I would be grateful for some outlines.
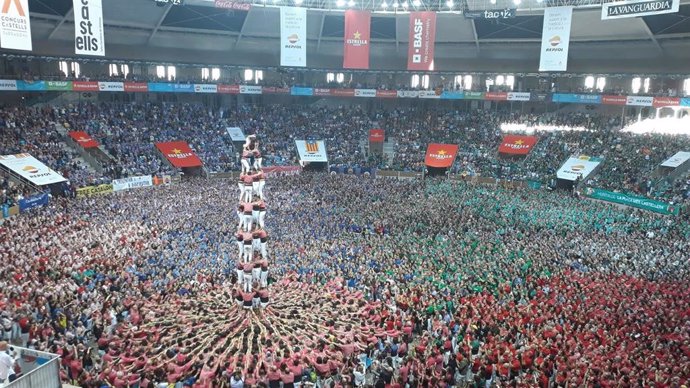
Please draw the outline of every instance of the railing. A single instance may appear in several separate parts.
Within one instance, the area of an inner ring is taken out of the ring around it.
[[[59,372],[60,364],[60,359],[58,355],[14,346],[14,350],[20,354],[20,358],[17,361],[21,367],[22,373],[21,377],[14,381],[5,385],[6,388],[61,388],[61,382]]]

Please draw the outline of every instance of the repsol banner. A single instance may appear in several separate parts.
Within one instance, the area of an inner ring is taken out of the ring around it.
[[[76,190],[76,194],[78,198],[87,197],[104,194],[113,193],[113,184],[103,184],[95,186],[87,186]]]
[[[78,55],[101,56],[105,56],[104,33],[102,6],[102,0],[73,0],[74,19],[75,27],[75,53]]]
[[[680,0],[633,0],[631,1],[619,1],[602,4],[602,11],[601,16],[602,20],[617,19],[671,13],[675,13],[679,11]]]
[[[591,198],[619,204],[637,208],[654,212],[667,215],[679,215],[679,208],[673,205],[660,201],[654,200],[644,197],[636,196],[599,189],[591,188],[587,188],[585,191],[585,195]]]

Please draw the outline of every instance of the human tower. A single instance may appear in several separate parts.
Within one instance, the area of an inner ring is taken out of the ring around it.
[[[262,160],[256,137],[252,135],[247,138],[243,147],[242,158],[242,167],[238,184],[240,190],[239,205],[237,212],[239,220],[236,236],[238,249],[237,278],[235,293],[237,304],[248,310],[259,308],[265,309],[269,302],[268,279],[268,257],[267,242],[269,237],[264,224],[267,209],[264,197],[265,176],[262,170]]]

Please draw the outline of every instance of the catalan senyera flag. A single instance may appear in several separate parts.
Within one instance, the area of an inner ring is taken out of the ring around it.
[[[84,131],[71,131],[67,134],[78,144],[84,148],[94,148],[99,146],[99,143]]]
[[[428,145],[425,161],[426,166],[431,167],[444,168],[448,168],[452,166],[458,151],[458,145],[432,143]]]
[[[525,155],[529,153],[536,143],[538,138],[534,136],[510,135],[505,135],[499,147],[499,152],[506,154]]]
[[[156,143],[155,145],[168,161],[175,167],[181,168],[186,167],[199,167],[203,165],[200,159],[189,146],[185,141],[174,141],[170,142]]]
[[[307,140],[305,146],[307,153],[318,153],[319,151],[319,146],[317,142],[312,140]]]
[[[343,68],[350,69],[369,69],[370,39],[370,31],[371,15],[369,11],[347,10],[345,14],[344,43],[344,51]]]

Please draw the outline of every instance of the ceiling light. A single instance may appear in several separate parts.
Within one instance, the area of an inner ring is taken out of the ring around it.
[[[355,6],[355,2],[354,0],[350,0],[348,3],[349,8],[350,7],[354,7]]]
[[[387,9],[388,5],[386,1],[383,1],[382,5],[381,3],[381,7],[385,9],[386,7]]]
[[[302,4],[304,0],[294,0],[296,5],[300,5]]]
[[[337,6],[339,7],[343,7],[345,4],[345,0],[337,0],[336,3]]]
[[[519,5],[521,4],[521,0],[513,0],[513,2],[515,5]]]
[[[394,9],[395,8],[398,8],[399,6],[399,4],[396,0],[393,4]]]
[[[496,0],[490,0],[491,4],[496,4]]]
[[[414,7],[419,7],[421,5],[421,1],[419,0],[414,0],[413,3]]]
[[[404,8],[408,8],[408,4],[407,1],[405,1],[402,3],[402,7]]]
[[[453,0],[448,0],[446,3],[447,7],[449,8],[453,8],[454,4]]]

